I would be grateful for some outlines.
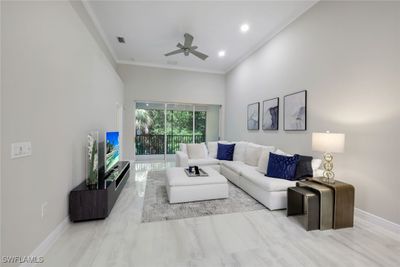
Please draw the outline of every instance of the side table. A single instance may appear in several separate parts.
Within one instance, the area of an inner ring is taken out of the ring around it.
[[[319,197],[320,205],[319,216],[320,226],[320,230],[325,230],[332,229],[333,225],[334,216],[333,212],[334,202],[334,194],[332,189],[324,185],[317,183],[313,181],[300,181],[295,184],[299,187],[304,187],[317,193]]]
[[[307,231],[319,229],[319,197],[315,193],[304,187],[289,187],[287,193],[287,216],[299,215],[301,223],[305,227]]]
[[[321,177],[313,177],[311,181],[323,185],[332,189],[334,193],[333,219],[333,228],[337,229],[349,227],[353,227],[354,221],[354,207],[355,191],[354,186],[337,180],[333,183],[324,182]]]

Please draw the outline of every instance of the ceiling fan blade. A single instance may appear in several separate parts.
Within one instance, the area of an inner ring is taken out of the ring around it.
[[[189,48],[192,50],[195,50],[199,47],[197,46],[193,46]]]
[[[209,57],[208,56],[208,55],[202,53],[194,50],[189,50],[189,52],[203,60],[204,60]]]
[[[177,49],[179,50],[175,50],[165,54],[165,56],[170,56],[176,54],[182,53],[185,51],[182,49]]]
[[[187,33],[185,33],[184,36],[185,40],[184,43],[184,47],[188,48],[191,47],[193,40],[193,36]]]
[[[179,44],[178,42],[177,47],[183,49],[184,47],[180,42]]]

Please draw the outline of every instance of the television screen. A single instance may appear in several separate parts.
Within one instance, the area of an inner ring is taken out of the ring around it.
[[[107,172],[111,170],[115,165],[115,164],[119,162],[120,157],[119,142],[119,132],[106,132],[106,144],[105,165],[105,171]]]

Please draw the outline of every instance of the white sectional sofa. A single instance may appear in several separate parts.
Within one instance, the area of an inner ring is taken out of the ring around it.
[[[186,167],[190,165],[205,166],[212,167],[217,170],[230,181],[242,189],[265,206],[271,210],[285,209],[287,205],[286,193],[288,187],[295,186],[296,182],[287,180],[268,177],[265,176],[270,151],[278,154],[286,154],[282,151],[276,149],[272,146],[263,146],[251,143],[241,141],[236,143],[233,157],[233,161],[226,161],[216,159],[217,142],[210,142],[207,144],[208,148],[208,153],[202,159],[191,158],[188,154],[185,144],[181,144],[180,151],[176,151],[176,167]],[[312,162],[312,167],[314,172],[314,176],[320,175],[318,168],[321,164],[321,160],[315,158]]]

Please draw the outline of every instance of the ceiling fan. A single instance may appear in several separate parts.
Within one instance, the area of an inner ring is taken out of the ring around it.
[[[199,47],[195,46],[192,46],[193,38],[194,40],[193,36],[187,33],[185,33],[184,36],[185,40],[184,41],[184,45],[183,45],[180,43],[177,44],[178,49],[165,54],[165,56],[169,56],[181,53],[184,53],[185,56],[189,56],[187,55],[192,54],[201,59],[204,60],[209,56],[207,55],[202,53],[195,50]]]

